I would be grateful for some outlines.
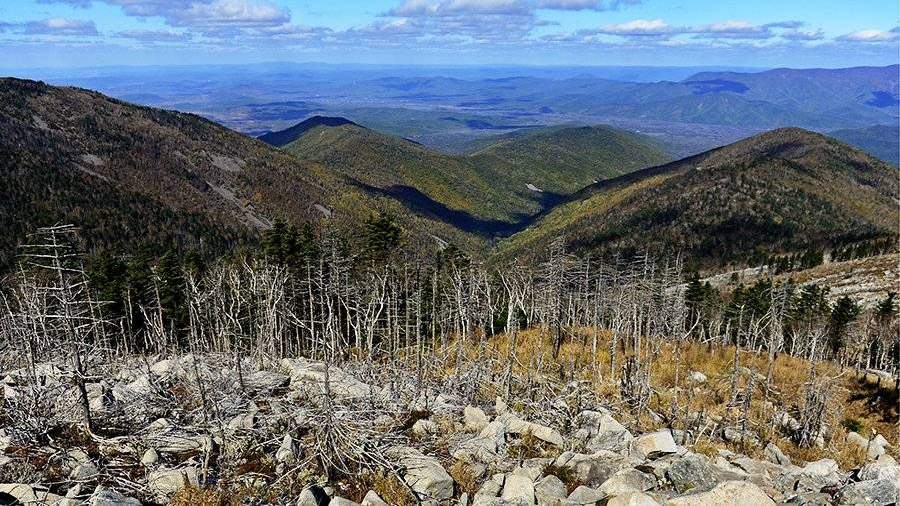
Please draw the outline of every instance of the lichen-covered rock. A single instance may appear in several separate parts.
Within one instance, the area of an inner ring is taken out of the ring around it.
[[[714,487],[717,483],[716,474],[706,457],[698,454],[689,454],[678,459],[669,466],[665,472],[667,478],[678,493],[682,494],[705,491]]]
[[[567,498],[569,503],[577,505],[594,505],[598,503],[606,497],[606,494],[601,491],[583,485],[576,488]]]
[[[657,479],[652,475],[645,473],[633,468],[627,468],[618,471],[600,485],[598,490],[609,496],[621,495],[628,492],[649,490],[657,486]]]
[[[891,481],[884,479],[875,479],[846,484],[842,486],[835,498],[838,504],[843,505],[871,504],[872,505],[890,505],[900,503],[900,497],[894,485]]]
[[[606,412],[587,410],[578,414],[573,421],[573,426],[577,428],[574,434],[574,438],[583,444],[589,451],[594,452],[602,450],[617,451],[623,450],[634,437],[627,429]]]

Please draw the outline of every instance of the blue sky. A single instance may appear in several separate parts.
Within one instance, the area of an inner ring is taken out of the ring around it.
[[[242,63],[273,61],[403,64],[483,64],[695,66],[700,65],[822,67],[892,64],[900,60],[900,4],[895,0],[754,0],[182,0],[4,0],[0,5],[0,67],[8,68],[159,64]]]

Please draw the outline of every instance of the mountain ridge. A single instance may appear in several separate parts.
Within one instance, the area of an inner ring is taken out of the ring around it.
[[[828,137],[798,128],[783,128],[764,133],[695,156],[595,183],[537,217],[531,226],[504,241],[495,250],[496,257],[508,258],[524,254],[535,244],[563,236],[573,251],[584,254],[635,253],[645,250],[652,254],[681,252],[705,266],[734,261],[745,262],[753,255],[769,255],[832,247],[844,243],[897,235],[891,217],[897,215],[898,192],[895,169],[861,151]]]

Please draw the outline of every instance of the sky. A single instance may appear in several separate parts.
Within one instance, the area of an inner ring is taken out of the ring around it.
[[[1,0],[0,5],[0,68],[85,67],[112,65],[237,64],[278,61],[342,63],[459,65],[605,65],[787,67],[799,68],[894,64],[900,60],[900,2],[895,0]]]

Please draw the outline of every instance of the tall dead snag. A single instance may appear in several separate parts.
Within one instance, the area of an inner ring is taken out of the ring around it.
[[[95,316],[88,291],[87,280],[77,248],[77,229],[71,225],[58,225],[51,227],[39,228],[36,233],[29,235],[30,243],[22,246],[20,256],[31,278],[27,281],[36,293],[43,294],[48,303],[43,306],[45,314],[40,317],[47,322],[42,328],[50,335],[44,337],[44,342],[56,344],[61,349],[68,349],[72,360],[74,385],[77,389],[85,427],[90,431],[94,430],[89,400],[85,384],[85,374],[82,357],[87,339],[103,323]]]

